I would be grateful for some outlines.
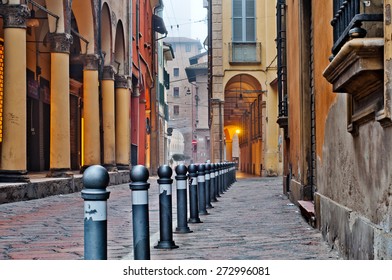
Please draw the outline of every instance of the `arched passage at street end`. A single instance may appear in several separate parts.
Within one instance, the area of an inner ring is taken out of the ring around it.
[[[263,99],[261,83],[253,76],[249,74],[236,74],[227,83],[225,87],[224,108],[225,159],[229,161],[233,161],[237,162],[240,170],[252,174],[260,174],[263,161],[262,146],[263,148],[262,134],[264,124],[262,116],[265,109],[265,103]]]

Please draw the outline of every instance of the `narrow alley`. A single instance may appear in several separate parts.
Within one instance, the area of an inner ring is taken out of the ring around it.
[[[210,215],[201,215],[202,224],[188,224],[193,232],[188,234],[174,234],[173,240],[180,248],[171,250],[162,250],[151,248],[151,259],[160,260],[184,260],[188,259],[209,260],[238,260],[242,259],[269,260],[339,259],[337,252],[331,250],[323,240],[319,231],[310,227],[302,217],[297,206],[291,203],[286,196],[282,194],[282,177],[259,178],[240,173],[236,182],[213,204],[214,208],[208,210]],[[41,199],[4,204],[0,205],[0,260],[74,260],[83,259],[83,200],[79,192],[74,194],[52,196]],[[107,187],[111,194],[108,203],[108,260],[133,259],[131,200],[131,191],[128,184]],[[159,240],[159,188],[157,184],[157,177],[150,177],[149,201],[150,227],[150,242],[152,248]],[[173,186],[173,229],[176,225],[175,180]]]

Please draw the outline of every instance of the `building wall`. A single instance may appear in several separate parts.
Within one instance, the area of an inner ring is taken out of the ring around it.
[[[51,1],[37,0],[36,2],[60,17],[56,28],[56,21],[43,10],[28,3],[26,7],[17,5],[8,10],[8,5],[2,5],[1,11],[4,20],[14,9],[20,9],[23,20],[18,21],[19,27],[7,26],[5,19],[0,26],[0,36],[7,43],[12,42],[18,48],[5,48],[7,60],[4,66],[6,76],[4,96],[6,100],[3,107],[5,114],[23,113],[18,118],[21,124],[18,128],[7,118],[3,118],[4,122],[3,132],[6,137],[2,138],[0,170],[2,180],[29,180],[25,176],[28,171],[49,171],[49,176],[68,176],[71,170],[83,170],[92,164],[101,164],[115,171],[118,166],[129,168],[129,135],[124,137],[130,126],[129,101],[130,87],[128,81],[131,63],[130,28],[131,7],[129,1],[71,1]],[[39,26],[24,28],[24,22],[30,9],[34,9],[39,20]],[[16,155],[13,146],[15,141],[11,139],[27,139],[26,143],[21,144]],[[12,80],[16,78],[20,81],[19,97],[13,94],[16,85]],[[15,59],[20,67],[18,71],[12,70]],[[126,110],[119,109],[121,103],[126,106]],[[25,54],[17,56],[15,50]],[[27,82],[23,81],[27,71]],[[18,163],[12,168],[11,162]],[[99,106],[102,104],[102,116]],[[28,104],[27,109],[21,104]],[[103,101],[99,102],[100,95]],[[74,19],[70,18],[72,12]],[[116,103],[120,98],[122,102]]]
[[[314,199],[317,225],[330,245],[339,249],[345,259],[392,259],[391,243],[392,237],[390,233],[392,226],[390,217],[392,213],[391,204],[391,184],[392,180],[390,151],[391,147],[390,140],[392,131],[390,126],[383,126],[375,119],[368,119],[358,126],[358,134],[348,132],[348,103],[349,93],[334,93],[331,85],[324,76],[325,70],[330,64],[329,59],[333,43],[332,28],[330,24],[333,14],[333,0],[328,1],[312,1],[312,12],[314,44],[313,48],[314,56],[314,85],[316,101],[316,133],[317,179],[316,190]],[[302,1],[288,0],[287,5],[288,33],[287,46],[289,90],[289,100],[290,104],[289,117],[290,143],[286,155],[287,161],[293,168],[293,177],[305,176],[300,166],[306,156],[301,148],[306,140],[301,137],[301,128],[306,120],[302,119],[299,113],[301,109],[301,100],[298,93],[301,89],[300,82],[306,74],[300,69],[301,47],[305,42],[301,42],[303,30],[299,21]],[[385,72],[386,79],[389,79],[389,72]],[[292,180],[292,184],[298,183]]]
[[[232,1],[212,1],[212,47],[213,51],[212,88],[212,98],[216,100],[212,105],[211,125],[211,156],[215,162],[221,160],[221,135],[223,134],[219,129],[227,130],[230,136],[225,139],[231,141],[236,130],[228,127],[233,124],[222,116],[224,123],[220,123],[218,100],[224,101],[229,98],[227,92],[237,87],[239,76],[248,76],[251,81],[241,89],[258,91],[266,105],[265,117],[261,120],[264,134],[262,139],[248,140],[249,145],[240,144],[240,168],[247,172],[264,176],[277,175],[282,173],[282,164],[279,160],[278,141],[280,133],[279,128],[275,121],[277,117],[277,90],[273,82],[276,78],[276,53],[275,40],[276,36],[275,26],[275,4],[270,1],[256,1],[256,42],[261,43],[261,63],[244,63],[240,64],[230,63],[230,51],[232,40]],[[226,158],[222,158],[223,161],[233,157],[227,153],[232,152],[232,148],[227,149],[231,145],[226,145]],[[244,114],[247,108],[243,107]],[[227,101],[225,106],[229,106]],[[224,109],[225,104],[221,104]]]

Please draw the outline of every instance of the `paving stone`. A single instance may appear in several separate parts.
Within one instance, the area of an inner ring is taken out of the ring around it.
[[[173,238],[179,249],[165,250],[154,249],[159,237],[159,188],[157,184],[157,177],[150,177],[149,206],[151,258],[157,260],[184,260],[193,259],[197,260],[222,259],[244,260],[273,259],[340,259],[339,255],[326,244],[319,231],[310,227],[301,215],[297,206],[291,204],[287,197],[281,193],[283,181],[282,177],[270,178],[251,177],[240,174],[238,180],[213,204],[214,208],[208,210],[211,215],[201,215],[200,219],[204,222],[199,224],[188,224],[193,232],[186,234],[173,234]],[[83,259],[84,225],[83,200],[79,193],[55,195],[39,199],[0,204],[0,259],[9,259],[72,260]],[[132,259],[133,243],[131,192],[128,184],[107,187],[111,193],[108,202],[108,259]],[[173,230],[176,226],[176,197],[175,184],[173,184]]]

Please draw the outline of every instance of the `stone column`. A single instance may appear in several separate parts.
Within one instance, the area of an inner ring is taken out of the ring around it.
[[[5,182],[16,182],[20,181],[24,182],[29,181],[27,174],[27,156],[26,131],[27,129],[26,108],[26,19],[30,13],[27,5],[3,5],[0,9],[0,13],[3,18],[4,36],[4,80],[3,103],[3,114],[2,118],[3,124],[3,137],[1,145],[0,181]]]
[[[213,99],[211,102],[212,117],[211,132],[211,147],[210,145],[211,153],[211,158],[213,162],[222,162],[224,158],[224,150],[223,152],[224,147],[223,142],[224,137],[223,128],[224,120],[223,115],[224,109],[224,105],[222,101],[218,99]]]
[[[233,141],[230,139],[225,141],[226,145],[226,160],[230,162],[233,160],[233,156],[232,155],[233,151],[232,147],[233,149]]]
[[[83,130],[84,142],[82,143],[83,147],[83,165],[82,170],[86,169],[89,166],[101,163],[100,144],[100,129],[99,96],[99,88],[98,65],[99,59],[98,55],[92,54],[84,56],[83,85],[83,120],[84,118]]]
[[[115,127],[115,95],[114,74],[114,70],[112,66],[105,66],[103,71],[102,90],[102,99],[103,133],[103,165],[110,171],[115,171],[116,161],[116,157],[115,134],[116,134]]]
[[[130,103],[131,101],[127,77],[125,76],[116,76],[115,83],[116,91],[116,95],[115,126],[115,135],[116,157],[116,164],[118,169],[129,170],[130,166],[130,147],[131,143],[130,136],[130,129],[131,125],[130,120]]]
[[[65,33],[50,33],[49,36],[51,52],[51,70],[50,93],[50,172],[47,176],[56,177],[66,177],[71,165],[70,154],[70,103],[69,90],[70,86],[69,73],[69,58],[70,46],[72,42],[72,35]]]

